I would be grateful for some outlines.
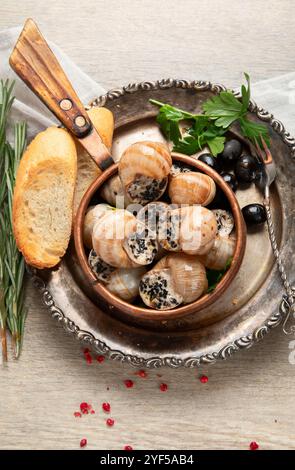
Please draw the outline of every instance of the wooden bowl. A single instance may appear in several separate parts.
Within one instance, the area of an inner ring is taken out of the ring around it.
[[[245,251],[246,241],[246,230],[244,220],[237,200],[233,192],[220,175],[207,165],[200,161],[188,156],[176,153],[172,153],[173,161],[184,163],[212,177],[216,184],[223,191],[229,202],[234,219],[235,224],[236,244],[232,262],[230,267],[216,287],[212,292],[204,295],[194,302],[169,310],[161,311],[149,308],[145,308],[134,305],[122,300],[110,292],[101,282],[97,282],[97,278],[89,266],[87,257],[83,241],[83,229],[85,213],[93,197],[104,183],[118,172],[118,164],[114,164],[104,172],[94,181],[85,194],[80,204],[74,224],[74,240],[77,257],[89,286],[102,305],[107,304],[112,306],[111,313],[130,323],[137,323],[138,318],[153,322],[157,320],[162,321],[173,319],[179,320],[196,313],[205,308],[217,300],[221,295],[228,288],[235,277],[241,265]]]

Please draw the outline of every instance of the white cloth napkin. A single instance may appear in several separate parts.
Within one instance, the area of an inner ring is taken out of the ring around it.
[[[275,118],[281,120],[287,130],[293,137],[295,134],[295,72],[290,72],[290,73],[278,76],[274,78],[264,80],[257,82],[251,86],[251,93],[257,104],[273,114]]]
[[[14,92],[16,97],[10,118],[14,121],[20,121],[25,120],[28,124],[28,138],[30,139],[38,132],[52,124],[57,123],[56,119],[40,101],[16,75],[11,69],[8,62],[10,53],[21,31],[21,27],[16,27],[0,32],[0,78],[11,78],[15,79],[16,83]],[[274,114],[275,117],[283,122],[287,130],[293,135],[295,134],[295,71],[272,79],[264,80],[252,85],[252,95],[254,99],[258,104]],[[56,55],[78,94],[82,102],[86,104],[94,98],[106,92],[100,85],[95,82],[79,68],[54,44],[49,42],[50,46]]]

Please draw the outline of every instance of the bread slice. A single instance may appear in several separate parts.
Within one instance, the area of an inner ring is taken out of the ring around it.
[[[66,130],[55,127],[51,127],[37,135],[27,148],[21,160],[17,174],[13,202],[13,228],[17,246],[22,253],[27,263],[40,269],[54,267],[65,253],[68,245],[71,233],[73,200],[77,171],[77,155],[75,141]]]
[[[85,150],[82,147],[78,142],[77,145],[77,163],[78,167],[77,180],[74,198],[74,217],[78,209],[81,200],[86,191],[91,184],[101,173],[101,171]],[[89,110],[88,113],[92,121],[94,126],[100,135],[104,143],[109,149],[111,148],[114,128],[114,120],[112,112],[106,108],[102,107],[94,107]]]

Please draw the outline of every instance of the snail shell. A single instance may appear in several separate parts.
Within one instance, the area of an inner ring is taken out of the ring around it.
[[[177,175],[170,180],[169,187],[169,196],[173,204],[186,204],[190,205],[199,204],[205,206],[209,204],[214,199],[216,192],[216,188],[214,180],[209,176],[205,174],[196,172],[185,172]]]
[[[128,301],[133,301],[137,296],[139,292],[139,286],[141,278],[146,271],[142,266],[141,268],[124,268],[116,269],[110,276],[107,285],[108,290],[119,297],[123,300]]]
[[[174,289],[173,281],[170,269],[163,269],[161,270],[153,270],[145,274],[142,278],[139,285],[139,293],[144,303],[149,307],[159,310],[166,310],[175,308],[182,303],[182,297]]]
[[[163,223],[161,229],[159,236],[159,242],[167,251],[182,251],[188,254],[204,254],[208,252],[213,245],[217,230],[217,224],[214,214],[209,210],[204,207],[195,205],[172,210],[168,215],[166,226]]]
[[[92,270],[95,274],[98,280],[102,281],[107,286],[108,290],[122,299],[127,301],[131,301],[135,299],[139,292],[139,284],[142,276],[146,271],[146,269],[142,267],[136,268],[115,268],[106,263],[97,255],[92,248],[88,258],[88,262]]]
[[[100,196],[109,204],[115,207],[122,208],[126,208],[131,202],[124,190],[121,180],[118,173],[107,180],[103,185],[100,191]]]
[[[92,248],[89,254],[88,261],[88,262],[97,279],[103,282],[108,282],[109,279],[111,275],[115,270],[116,268],[113,267],[103,261],[96,253]]]
[[[152,231],[146,226],[138,221],[136,231],[130,234],[124,241],[123,246],[127,254],[132,261],[137,264],[142,265],[147,265],[153,262],[155,257],[158,252],[158,244],[157,240],[156,233]]]
[[[162,217],[161,222],[158,227],[158,238],[159,242],[163,249],[170,251],[181,251],[179,236],[180,230],[180,211],[177,209],[172,210],[170,209],[163,215],[166,217]]]
[[[165,220],[168,208],[169,207],[167,203],[159,201],[155,201],[157,202],[152,202],[148,204],[140,209],[137,215],[137,220],[142,223],[146,226],[153,232],[154,232],[158,235],[159,231],[159,227],[160,227],[163,220]]]
[[[94,206],[90,206],[87,211],[85,216],[83,230],[83,237],[84,243],[87,247],[91,249],[92,247],[92,234],[93,228],[95,224],[106,212],[106,211],[114,209],[112,207],[106,204],[98,204]]]
[[[144,141],[135,143],[128,147],[123,153],[119,163],[119,175],[124,189],[131,201],[144,204],[159,199],[166,189],[169,174],[172,163],[171,156],[167,146],[162,143]]]
[[[221,270],[225,268],[229,260],[233,257],[235,249],[236,242],[235,238],[231,237],[224,237],[217,235],[215,239],[214,244],[210,251],[206,254],[202,256],[198,256],[198,259],[208,268],[214,270]]]
[[[213,245],[217,230],[217,223],[214,214],[209,210],[201,206],[191,206],[178,209],[180,212],[180,220],[179,241],[181,250],[188,254],[204,254],[208,252]]]
[[[165,310],[174,308],[182,303],[186,304],[196,300],[208,289],[208,284],[205,267],[196,257],[187,255],[180,253],[171,253],[160,260],[154,267],[154,268],[143,276],[140,283],[139,290],[142,299],[147,306],[161,310]]]
[[[131,213],[123,209],[118,209],[111,211],[107,211],[103,217],[94,225],[92,237],[93,248],[100,258],[109,265],[116,267],[123,267],[127,268],[136,266],[136,263],[129,258],[123,247],[123,240],[136,230],[137,220]]]
[[[160,227],[165,223],[167,215],[167,211],[169,207],[167,203],[159,201],[156,201],[143,206],[140,210],[137,215],[137,220],[145,225],[151,231],[156,234],[157,239],[160,231]],[[158,250],[153,260],[158,260],[167,254],[163,247],[158,243]]]
[[[232,231],[234,227],[234,219],[231,213],[225,210],[221,209],[216,209],[212,211],[216,217],[218,234],[223,237],[225,237],[229,236]]]
[[[192,172],[192,169],[188,167],[188,166],[181,162],[175,162],[175,160],[172,164],[170,171],[170,177],[174,177],[179,174],[181,173]]]

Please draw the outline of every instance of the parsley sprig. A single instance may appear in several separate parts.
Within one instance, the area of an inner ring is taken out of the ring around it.
[[[213,155],[216,155],[223,150],[225,139],[225,130],[217,127],[211,119],[203,114],[193,114],[167,104],[151,99],[150,103],[160,106],[159,115],[158,113],[157,120],[163,133],[167,139],[174,143],[173,151],[180,152],[189,155],[191,155],[202,149],[206,145],[208,145]],[[180,125],[181,122],[187,122],[187,126],[183,128],[184,134],[182,133]]]
[[[150,103],[160,106],[160,108],[157,119],[163,133],[167,139],[172,141],[174,145],[173,150],[179,152],[191,155],[197,152],[207,145],[214,157],[223,151],[225,140],[225,134],[233,123],[237,122],[240,126],[241,132],[243,135],[254,143],[256,141],[260,142],[261,135],[269,146],[269,136],[268,129],[263,125],[250,121],[247,117],[247,112],[250,101],[250,77],[245,72],[245,76],[247,84],[241,86],[241,99],[236,98],[231,91],[223,91],[218,95],[213,97],[205,102],[202,107],[204,114],[193,114],[170,105],[151,99]],[[187,127],[180,127],[181,122],[188,123]]]
[[[214,291],[217,285],[221,280],[230,267],[232,262],[232,257],[230,257],[227,262],[223,270],[218,270],[206,269],[206,274],[208,282],[208,286],[207,293]]]

